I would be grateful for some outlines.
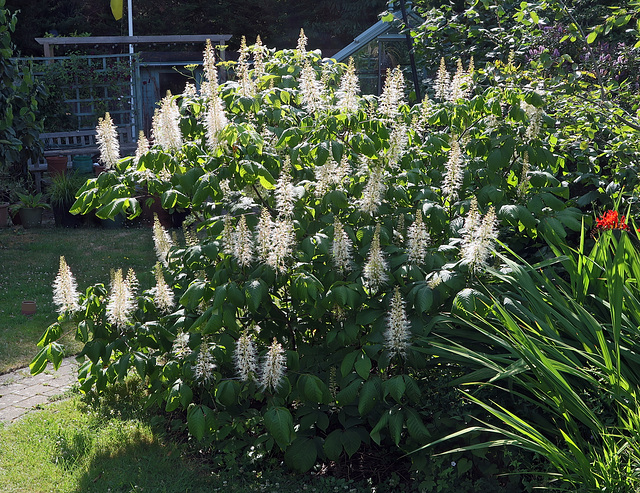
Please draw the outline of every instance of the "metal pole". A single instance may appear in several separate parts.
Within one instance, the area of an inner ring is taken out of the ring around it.
[[[131,38],[133,35],[133,25],[132,4],[132,0],[128,0],[128,7],[127,11],[128,15],[128,34]],[[133,44],[129,43],[129,53],[133,55],[134,51]]]
[[[421,101],[420,91],[416,65],[413,48],[413,44],[411,36],[406,7],[405,0],[400,0],[402,14],[404,25],[405,23],[407,45],[408,47],[411,67],[412,71],[414,87],[417,102]]]
[[[135,86],[134,78],[136,78],[136,71],[133,70],[133,63],[134,47],[132,43],[129,44],[131,82],[130,83],[131,111],[131,115],[132,133],[131,137],[134,142],[137,138],[136,123],[136,109]],[[128,0],[127,8],[128,22],[128,36],[133,37],[133,23],[132,0]]]

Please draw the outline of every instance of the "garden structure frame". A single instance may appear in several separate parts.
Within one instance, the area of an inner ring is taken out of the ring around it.
[[[220,59],[224,60],[224,49],[231,36],[223,34],[201,34],[195,35],[117,36],[59,37],[35,38],[38,43],[43,46],[44,58],[32,60],[53,63],[62,57],[55,57],[55,47],[63,47],[70,48],[75,47],[96,48],[108,46],[127,45],[134,48],[127,53],[106,55],[83,55],[91,64],[104,65],[109,58],[126,59],[131,67],[131,80],[121,97],[129,102],[121,109],[117,124],[128,129],[132,140],[136,140],[139,130],[149,130],[151,118],[157,101],[165,95],[156,90],[156,94],[149,94],[149,88],[159,84],[149,84],[148,88],[142,79],[151,80],[155,78],[162,67],[181,67],[187,65],[202,66],[202,60],[200,56],[188,60],[171,58],[160,56],[148,61],[139,56],[141,52],[138,48],[142,45],[166,45],[173,46],[183,44],[202,45],[201,53],[207,40],[210,40],[213,46],[217,47]],[[76,109],[72,113],[78,116],[80,130],[96,127],[93,121],[88,125],[83,123],[82,117],[93,116],[87,120],[96,120],[103,115],[99,114],[91,115],[96,106],[91,98],[85,99],[78,94],[68,101],[71,106],[75,105]],[[100,98],[109,99],[112,95],[100,93]],[[82,111],[82,107],[90,109]]]

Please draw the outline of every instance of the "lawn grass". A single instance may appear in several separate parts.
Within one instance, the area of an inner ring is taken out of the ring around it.
[[[0,427],[0,490],[4,493],[78,493],[82,492],[105,493],[151,492],[158,493],[212,492],[229,493],[262,492],[285,493],[340,493],[403,492],[402,486],[374,488],[365,482],[360,483],[322,475],[300,475],[289,472],[277,462],[261,459],[253,461],[247,457],[216,456],[200,453],[198,444],[187,440],[184,434],[166,432],[166,424],[161,417],[144,411],[142,401],[143,389],[136,377],[109,390],[99,406],[90,406],[76,395],[32,411],[15,423]]]
[[[87,286],[100,282],[108,285],[111,268],[135,269],[141,289],[147,289],[154,284],[152,269],[156,261],[151,227],[112,229],[91,228],[69,229],[45,227],[39,229],[5,228],[0,230],[0,374],[16,368],[27,366],[37,351],[36,344],[46,327],[57,320],[57,314],[52,299],[52,285],[59,267],[59,259],[62,254],[75,276],[80,290],[84,291]],[[29,318],[21,314],[21,302],[28,299],[37,301],[37,313]],[[62,342],[72,351],[80,348],[72,342],[74,328],[70,328]]]

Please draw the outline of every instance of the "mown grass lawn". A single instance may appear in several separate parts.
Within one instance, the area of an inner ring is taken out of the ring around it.
[[[129,493],[140,492],[163,493],[243,493],[248,492],[291,493],[385,493],[406,491],[401,484],[374,487],[363,481],[358,482],[319,474],[293,474],[274,459],[254,458],[215,451],[202,452],[201,445],[189,440],[183,431],[166,431],[171,427],[169,420],[144,410],[142,386],[136,377],[107,391],[98,405],[90,405],[79,396],[73,395],[33,411],[14,423],[0,427],[0,491],[4,493]]]
[[[153,286],[152,268],[156,260],[151,228],[101,229],[97,228],[64,229],[45,226],[39,229],[5,228],[0,230],[0,374],[16,368],[27,366],[37,351],[36,344],[45,328],[57,320],[57,314],[52,299],[52,285],[59,267],[59,258],[63,255],[75,276],[80,290],[85,290],[89,285],[100,282],[109,284],[111,269],[121,268],[126,272],[129,268],[133,268],[140,282],[141,290]],[[24,299],[37,301],[37,313],[30,318],[21,314],[21,304]],[[80,348],[73,343],[73,328],[69,328],[64,343],[72,351]]]

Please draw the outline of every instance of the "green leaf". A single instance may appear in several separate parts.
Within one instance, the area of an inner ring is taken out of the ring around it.
[[[397,403],[401,403],[406,387],[403,376],[402,375],[398,375],[383,382],[382,386],[383,394],[383,398],[386,398],[387,395],[391,395],[391,396]]]
[[[62,327],[57,321],[55,323],[49,326],[45,331],[40,339],[37,343],[37,347],[42,347],[46,345],[59,339],[62,335]]]
[[[313,439],[306,437],[297,437],[285,452],[285,461],[288,466],[299,472],[306,472],[312,468],[316,461],[317,457],[317,450],[316,445]]]
[[[342,438],[343,430],[334,430],[327,436],[325,440],[323,445],[323,449],[329,460],[336,461],[338,460],[342,452],[343,448],[342,442]]]
[[[295,436],[293,425],[293,419],[288,409],[281,407],[272,407],[264,414],[264,422],[265,426],[280,448],[284,450],[291,444]]]
[[[326,398],[329,394],[328,388],[320,378],[314,375],[308,374],[302,374],[298,380],[298,387],[301,394],[306,401],[316,403],[326,403]]]
[[[237,401],[238,389],[236,388],[237,382],[226,380],[221,382],[217,387],[215,392],[216,400],[221,404],[226,407],[234,405]]]
[[[202,281],[193,281],[190,285],[180,299],[180,304],[190,309],[194,309],[199,305],[203,298],[204,293],[207,287],[206,283]]]
[[[389,427],[390,435],[397,447],[400,443],[404,420],[402,410],[398,410],[397,412],[392,412],[389,418]]]
[[[189,431],[198,441],[201,441],[204,436],[206,428],[206,418],[204,409],[204,406],[192,406],[189,410],[187,419],[187,423]]]
[[[421,314],[428,311],[431,307],[433,303],[433,293],[432,289],[428,286],[424,285],[417,292],[415,298],[415,308],[418,313]]]
[[[180,402],[183,408],[187,408],[188,406],[192,401],[193,397],[193,393],[191,389],[188,385],[184,384],[183,383],[180,387]]]
[[[54,370],[58,370],[61,364],[64,357],[64,349],[62,345],[56,342],[53,342],[44,347],[47,349],[47,357],[49,361],[53,363]]]
[[[344,449],[348,456],[351,457],[355,454],[360,447],[362,441],[360,436],[357,431],[349,429],[350,430],[345,430],[341,437],[341,442]]]
[[[358,404],[358,411],[361,416],[368,414],[375,406],[379,399],[379,394],[378,381],[372,379],[365,382],[360,392]]]
[[[422,442],[428,439],[430,435],[426,427],[422,421],[418,413],[415,409],[407,407],[405,408],[406,418],[406,425],[410,436],[415,439]]]
[[[331,141],[331,149],[332,155],[334,160],[338,163],[341,161],[344,150],[344,145],[341,141],[333,140],[335,141]]]
[[[362,354],[358,351],[354,351],[347,354],[344,358],[341,365],[341,374],[343,378],[347,376],[350,373],[359,354]]]
[[[356,379],[349,384],[336,395],[336,402],[339,406],[343,406],[347,405],[351,403],[356,399],[357,395],[361,382]]]
[[[367,135],[361,134],[357,134],[352,138],[351,143],[355,148],[359,152],[369,157],[373,157],[376,153],[375,145],[371,139]]]
[[[384,412],[379,420],[370,433],[371,438],[376,444],[380,445],[382,438],[380,433],[384,428],[388,426],[388,424],[390,413],[388,412]]]
[[[368,308],[370,309],[366,309],[358,311],[356,315],[356,323],[359,325],[366,326],[371,324],[375,322],[379,317],[384,316],[385,311],[381,310],[374,309]]]
[[[186,408],[191,403],[193,395],[189,386],[185,384],[179,379],[174,383],[169,391],[165,408],[166,412],[171,412],[179,408],[181,404]]]
[[[587,36],[586,41],[589,44],[591,44],[595,41],[597,37],[597,32],[595,31],[593,31]]]
[[[46,369],[47,361],[47,348],[45,347],[40,350],[31,362],[29,366],[31,375],[36,375],[42,372]]]
[[[131,359],[131,353],[124,353],[116,363],[114,363],[119,380],[123,380],[127,375],[129,367],[129,363]]]
[[[463,457],[458,460],[456,464],[457,472],[457,473],[459,477],[464,475],[465,474],[469,471],[470,471],[473,466],[473,462],[468,459]]]
[[[369,357],[365,353],[360,353],[356,360],[354,365],[355,369],[359,376],[365,380],[367,380],[372,367],[372,363]]]

